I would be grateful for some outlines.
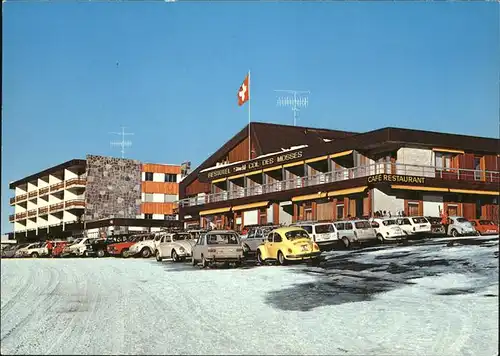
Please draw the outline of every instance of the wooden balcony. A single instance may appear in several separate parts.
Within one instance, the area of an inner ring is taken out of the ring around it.
[[[31,209],[33,210],[29,210],[27,213],[27,216],[30,217],[36,216],[37,214],[37,209]]]
[[[15,219],[15,215],[13,214],[11,215],[9,215],[9,222],[13,222]]]
[[[11,197],[13,198],[10,198],[10,205],[12,205],[16,202],[16,198],[15,197]]]
[[[50,192],[54,192],[59,190],[64,189],[64,182],[59,182],[61,183],[57,183],[50,186]]]
[[[44,206],[46,207],[42,207],[38,209],[38,213],[39,215],[43,215],[47,214],[49,209],[48,206]]]
[[[49,210],[50,212],[54,212],[59,210],[64,209],[64,202],[60,202],[62,203],[58,203],[50,205]]]
[[[44,187],[39,189],[39,194],[40,196],[49,193],[50,188],[48,187]]]
[[[21,194],[23,195],[18,195],[16,198],[16,202],[20,202],[26,200],[27,198],[27,194]]]
[[[68,188],[74,186],[84,186],[86,185],[86,181],[87,180],[78,178],[74,178],[66,181],[65,184],[66,188]]]
[[[34,191],[32,191],[28,193],[28,198],[34,198],[38,196],[38,191],[36,190]]]
[[[68,208],[76,208],[80,207],[84,208],[85,206],[85,200],[83,199],[73,199],[75,200],[70,200],[65,202],[65,207]]]
[[[24,219],[26,218],[27,214],[26,212],[21,212],[23,213],[18,213],[15,215],[15,219],[17,220]]]

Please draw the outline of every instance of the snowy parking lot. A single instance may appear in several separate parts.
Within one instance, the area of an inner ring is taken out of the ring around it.
[[[325,253],[325,260],[318,268],[299,264],[285,267],[247,265],[238,269],[217,268],[204,270],[187,264],[159,263],[152,259],[14,259],[1,261],[1,354],[318,354],[341,355],[497,355],[498,348],[498,237],[449,246],[445,240],[411,245],[383,246]]]

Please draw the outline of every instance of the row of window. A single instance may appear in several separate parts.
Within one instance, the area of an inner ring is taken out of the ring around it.
[[[170,174],[166,173],[164,177],[164,182],[175,183],[177,183],[177,175],[175,174]],[[153,181],[154,172],[145,172],[145,181]]]
[[[144,202],[149,202],[168,203],[172,203],[176,201],[178,196],[169,194],[153,193],[144,193]],[[154,200],[154,195],[160,195],[159,199]]]
[[[165,219],[163,220],[176,220],[176,216],[175,215],[171,215],[165,214],[163,218]],[[152,220],[153,218],[153,214],[144,214],[144,219],[148,219]]]

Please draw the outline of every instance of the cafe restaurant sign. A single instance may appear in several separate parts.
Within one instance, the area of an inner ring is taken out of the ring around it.
[[[275,165],[279,165],[287,162],[299,159],[303,157],[303,151],[302,150],[283,154],[276,156],[263,158],[246,163],[225,168],[211,170],[205,173],[208,180],[212,180],[233,174],[237,174],[246,173],[247,171],[251,171],[261,169]],[[200,178],[202,178],[202,174],[200,174]]]
[[[373,175],[368,177],[368,183],[375,184],[385,182],[394,183],[417,184],[425,184],[425,177],[413,176],[400,175],[388,174],[379,174]]]

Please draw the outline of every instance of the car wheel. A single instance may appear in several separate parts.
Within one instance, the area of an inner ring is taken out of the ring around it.
[[[121,255],[123,258],[127,258],[129,257],[129,253],[128,249],[124,249],[121,253]]]
[[[377,234],[377,238],[380,244],[384,244],[385,240],[382,234]]]
[[[173,262],[178,262],[179,260],[179,258],[177,253],[174,248],[171,253],[171,258]]]
[[[287,261],[285,257],[284,258],[284,254],[280,251],[278,251],[278,256],[277,256],[279,264],[283,266],[284,265],[286,265]]]
[[[452,236],[454,237],[458,237],[458,233],[454,228],[452,231]]]
[[[208,267],[208,261],[204,258],[206,257],[202,256],[202,268],[204,268]]]
[[[35,252],[34,251],[31,255],[32,258],[38,258],[39,256],[39,254]]]
[[[262,257],[262,253],[261,250],[257,250],[257,262],[262,265],[264,265],[265,261]]]
[[[151,253],[150,249],[146,247],[141,250],[141,254],[143,258],[149,258],[151,255]]]
[[[84,251],[83,256],[86,257],[90,257],[89,252],[88,251]]]
[[[342,239],[343,245],[344,243],[345,248],[349,248],[350,246],[350,242],[348,238],[347,237],[343,237]]]
[[[97,253],[97,257],[101,258],[105,256],[105,254],[104,250],[98,250]]]
[[[162,258],[160,252],[157,250],[155,255],[156,259],[158,262],[162,262]]]

